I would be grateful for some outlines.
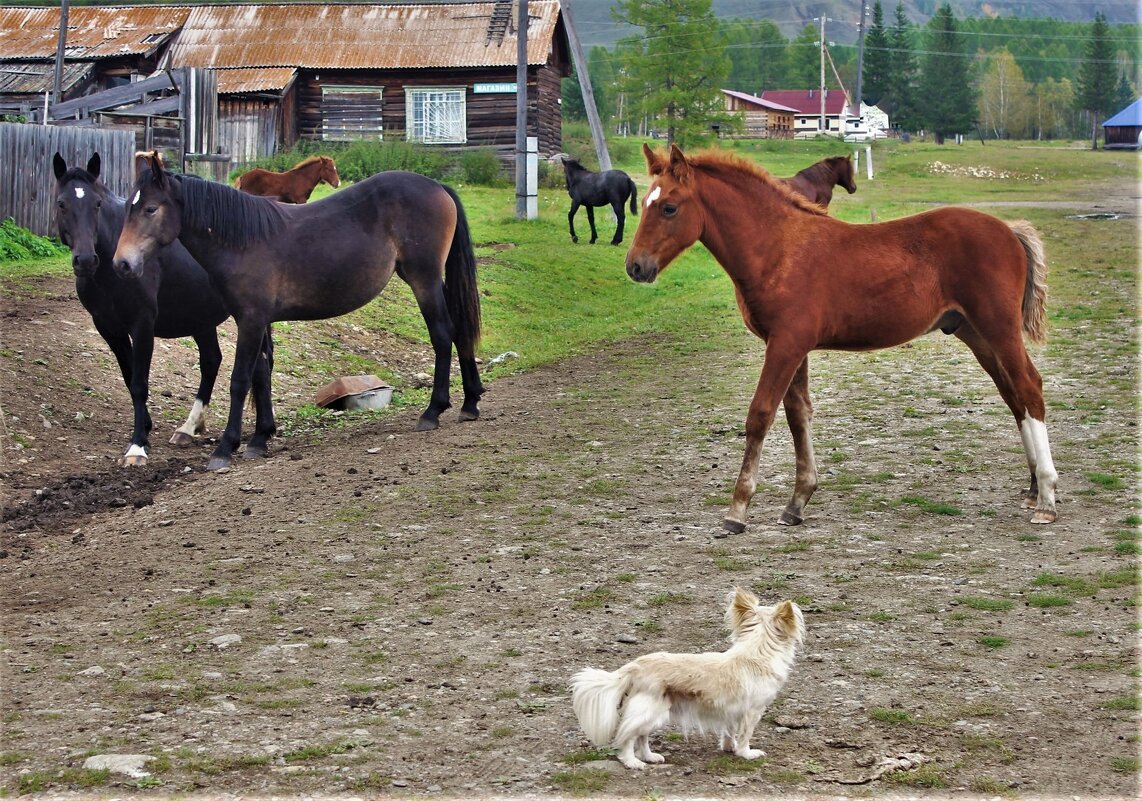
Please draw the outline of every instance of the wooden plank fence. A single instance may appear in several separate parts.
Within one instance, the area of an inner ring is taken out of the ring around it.
[[[59,152],[70,165],[85,166],[93,153],[98,152],[101,158],[101,178],[112,191],[124,197],[134,183],[135,136],[132,131],[99,129],[94,127],[50,126],[0,122],[0,220],[11,217],[19,225],[43,236],[56,236],[53,205],[55,181],[52,162],[55,153]]]

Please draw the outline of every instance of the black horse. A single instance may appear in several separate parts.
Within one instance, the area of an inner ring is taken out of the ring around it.
[[[617,218],[617,230],[610,244],[617,245],[622,242],[625,220],[623,204],[629,199],[629,207],[632,215],[637,215],[637,190],[634,182],[624,171],[612,170],[598,173],[588,170],[576,159],[562,158],[568,193],[573,201],[568,216],[571,237],[573,242],[579,242],[574,227],[574,218],[580,206],[585,206],[591,231],[590,243],[594,244],[597,239],[593,207],[610,205]]]
[[[53,161],[56,184],[55,219],[61,241],[70,248],[78,298],[90,314],[95,327],[114,354],[134,406],[134,427],[129,447],[122,461],[126,465],[145,465],[152,421],[147,406],[154,336],[164,338],[193,337],[199,350],[201,377],[194,404],[184,425],[175,431],[170,444],[186,446],[205,430],[205,416],[222,358],[216,327],[230,315],[221,297],[215,291],[206,272],[177,241],[157,251],[144,266],[138,278],[121,278],[112,271],[112,259],[125,215],[125,200],[114,195],[99,179],[101,160],[97,152],[89,160],[86,168],[70,167],[58,152]],[[256,380],[268,401],[268,359]]]
[[[295,206],[244,193],[222,184],[167,172],[159,159],[152,156],[139,175],[114,257],[116,272],[137,274],[160,248],[180,239],[210,275],[234,315],[238,328],[228,424],[207,466],[213,470],[228,466],[241,441],[242,409],[265,330],[272,321],[322,319],[346,314],[375,298],[395,273],[409,284],[425,320],[435,355],[435,376],[430,402],[417,424],[418,431],[437,428],[440,413],[450,407],[450,373],[453,343],[458,353],[464,393],[460,420],[475,420],[479,415],[478,402],[483,392],[475,357],[481,327],[475,255],[463,206],[454,191],[424,176],[403,172],[382,172],[315,202]],[[255,428],[243,455],[246,459],[265,454],[267,437],[274,431],[272,415],[259,407]]]

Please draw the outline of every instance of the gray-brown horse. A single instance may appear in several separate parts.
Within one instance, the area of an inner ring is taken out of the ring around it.
[[[238,331],[228,424],[207,466],[218,470],[228,465],[240,442],[243,405],[265,330],[272,321],[323,319],[351,312],[379,294],[395,272],[411,287],[428,328],[435,355],[435,375],[430,402],[417,424],[418,431],[437,428],[439,414],[450,407],[449,378],[453,342],[458,352],[464,390],[460,420],[476,420],[482,387],[474,355],[481,327],[475,256],[463,207],[453,190],[419,174],[400,172],[380,173],[311,204],[289,205],[246,194],[225,185],[167,172],[158,158],[150,156],[139,172],[113,262],[121,273],[135,273],[156,249],[179,239],[210,275],[236,320]],[[244,457],[262,456],[275,427],[272,417],[259,411]]]

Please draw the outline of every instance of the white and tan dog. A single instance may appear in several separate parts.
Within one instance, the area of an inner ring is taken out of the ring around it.
[[[745,759],[759,759],[765,752],[750,747],[750,738],[759,719],[789,677],[804,631],[803,613],[795,603],[786,600],[774,606],[761,606],[757,596],[738,587],[731,593],[725,615],[733,643],[728,651],[697,654],[654,653],[637,658],[613,672],[588,667],[577,672],[571,680],[572,704],[582,730],[597,747],[617,747],[619,760],[628,768],[641,769],[648,763],[664,763],[664,757],[650,750],[649,735],[671,723],[687,732],[719,732],[722,749]]]

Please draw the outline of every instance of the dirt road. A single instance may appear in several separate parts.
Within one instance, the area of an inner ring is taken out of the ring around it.
[[[158,793],[447,797],[610,795],[638,797],[837,797],[869,793],[1129,797],[1137,790],[1136,634],[1130,505],[1131,485],[1099,478],[1108,449],[1131,459],[1137,432],[1128,408],[1094,414],[1082,404],[1092,380],[1133,381],[1134,361],[1098,345],[1063,358],[1037,352],[1052,405],[1050,428],[1061,478],[1059,523],[1032,528],[1018,498],[1027,476],[1016,429],[991,385],[963,348],[950,338],[930,337],[892,355],[821,354],[813,359],[816,443],[824,479],[801,528],[774,525],[792,487],[791,443],[780,419],[763,455],[760,487],[744,535],[716,537],[742,451],[742,421],[762,349],[744,333],[727,348],[666,338],[634,342],[490,385],[481,421],[414,434],[415,410],[347,429],[275,440],[271,458],[218,474],[202,474],[208,446],[184,454],[157,442],[151,467],[124,473],[113,462],[126,445],[125,393],[95,356],[101,347],[64,283],[47,281],[33,303],[8,302],[4,320],[5,504],[0,581],[3,587],[3,763],[7,793],[118,794],[131,787]],[[637,775],[589,749],[570,711],[567,678],[582,665],[612,668],[646,651],[723,650],[722,603],[733,585],[749,586],[767,600],[795,598],[805,611],[809,638],[791,680],[758,730],[767,758],[751,763],[717,755],[712,737],[664,735],[658,742],[668,762]],[[181,408],[193,384],[193,354],[175,344],[155,381],[159,410]],[[82,770],[89,756],[146,754],[145,776]]]

